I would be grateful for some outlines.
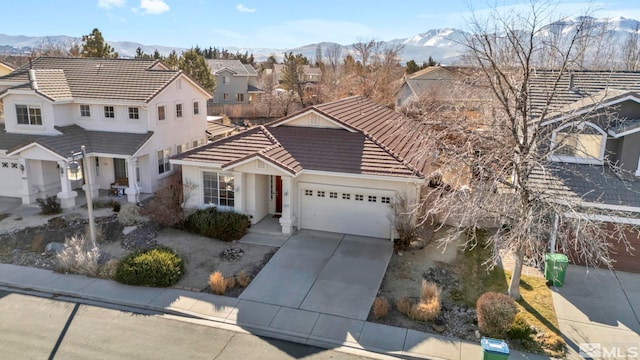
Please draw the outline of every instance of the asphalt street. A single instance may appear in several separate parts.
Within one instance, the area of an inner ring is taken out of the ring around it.
[[[364,357],[309,346],[211,327],[160,314],[146,313],[133,309],[114,309],[52,298],[46,298],[4,291],[0,291],[0,358],[7,359],[218,359],[310,359],[317,360],[330,359],[343,360],[368,359]]]

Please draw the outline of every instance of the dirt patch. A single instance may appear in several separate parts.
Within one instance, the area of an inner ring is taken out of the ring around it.
[[[253,279],[275,252],[277,248],[268,246],[235,242],[229,243],[173,229],[161,229],[153,223],[140,224],[123,235],[124,227],[118,222],[116,213],[108,216],[96,218],[97,238],[101,254],[100,262],[104,263],[110,259],[121,259],[134,250],[163,245],[175,250],[185,261],[185,275],[176,286],[197,291],[208,291],[208,276],[215,271],[219,271],[225,276],[232,276],[243,272]],[[64,243],[67,237],[86,233],[88,228],[88,220],[82,217],[66,215],[49,219],[47,224],[23,229],[0,235],[0,262],[17,265],[34,267],[51,270],[56,270],[55,256],[45,253],[45,247],[52,242]],[[242,292],[243,288],[235,288],[228,291],[227,296],[237,296]],[[229,249],[237,249],[231,252],[236,256],[221,257],[220,254]]]
[[[475,309],[463,305],[451,297],[461,284],[460,277],[456,263],[460,248],[465,242],[461,239],[445,247],[438,240],[446,236],[445,231],[435,232],[432,242],[423,247],[414,247],[404,252],[393,254],[378,294],[387,298],[390,304],[388,316],[383,319],[375,319],[371,312],[368,321],[407,328],[470,340],[476,340],[477,320]],[[415,302],[419,297],[423,279],[437,284],[440,290],[441,306],[441,313],[434,321],[424,322],[411,320],[395,308],[395,301],[403,297],[408,297]]]
[[[264,265],[265,256],[275,253],[276,247],[236,242],[225,242],[173,229],[168,229],[160,232],[156,238],[158,244],[170,247],[183,257],[187,272],[176,286],[202,291],[208,289],[208,279],[210,274],[219,270],[225,277],[236,275],[243,272],[254,277]],[[236,259],[227,260],[220,255],[227,249],[235,249],[242,250],[242,255]],[[233,296],[233,292],[228,292],[226,296]]]

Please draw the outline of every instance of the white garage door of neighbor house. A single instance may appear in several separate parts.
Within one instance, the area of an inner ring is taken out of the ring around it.
[[[20,197],[22,186],[21,173],[18,160],[14,159],[2,158],[0,156],[0,196],[13,197]]]
[[[392,231],[392,224],[390,216],[391,210],[390,204],[392,200],[390,192],[368,189],[344,187],[316,187],[309,186],[301,186],[300,227],[304,229],[308,229],[383,238],[389,239]]]

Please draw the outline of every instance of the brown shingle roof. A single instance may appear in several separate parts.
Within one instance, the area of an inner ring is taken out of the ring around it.
[[[421,146],[424,136],[420,125],[390,110],[360,97],[354,97],[309,108],[291,116],[313,110],[325,115],[355,132],[338,129],[312,128],[287,126],[282,126],[290,117],[286,117],[266,125],[257,127],[176,156],[177,160],[219,164],[224,168],[256,156],[260,157],[285,169],[294,174],[306,169],[310,170],[370,175],[422,178],[428,162],[424,160],[425,146]]]
[[[137,101],[147,101],[152,98],[182,73],[181,71],[154,69],[157,60],[110,59],[96,58],[71,58],[41,57],[32,61],[31,68],[36,70],[36,80],[42,70],[62,70],[73,98],[92,98]],[[29,82],[29,65],[25,65],[11,73],[0,78],[0,81],[5,80],[22,82]],[[59,85],[60,77],[50,85]]]
[[[32,88],[47,97],[53,100],[71,100],[73,97],[70,88],[63,70],[57,69],[43,69],[39,70],[32,70],[29,72],[29,76]]]

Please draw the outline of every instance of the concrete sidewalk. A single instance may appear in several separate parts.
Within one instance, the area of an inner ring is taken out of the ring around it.
[[[417,331],[315,312],[240,299],[176,289],[137,287],[125,285],[113,281],[74,275],[65,275],[46,270],[0,263],[0,286],[23,290],[29,290],[151,310],[176,315],[188,316],[213,321],[216,326],[243,332],[326,348],[349,348],[369,351],[392,356],[432,359],[482,359],[482,351],[479,344]],[[511,351],[510,359],[547,359],[547,357]]]

